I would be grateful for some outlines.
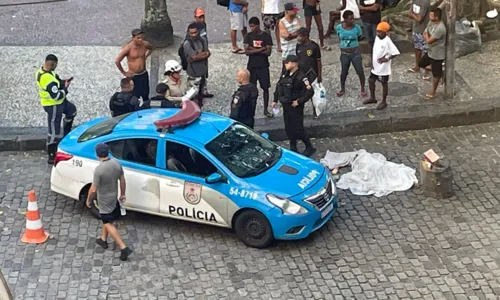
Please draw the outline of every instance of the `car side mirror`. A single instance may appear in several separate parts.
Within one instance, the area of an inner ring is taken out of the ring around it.
[[[217,183],[218,182],[222,182],[224,179],[222,175],[218,173],[214,173],[205,178],[206,183],[211,184]]]
[[[269,137],[268,133],[263,133],[260,135],[266,139],[269,139]]]

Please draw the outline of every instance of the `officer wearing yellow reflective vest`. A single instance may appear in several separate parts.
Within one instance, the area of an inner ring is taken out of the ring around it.
[[[47,114],[48,124],[47,146],[48,158],[48,163],[53,164],[58,145],[61,139],[71,131],[74,118],[76,115],[76,106],[66,99],[68,92],[68,88],[72,79],[61,80],[58,75],[54,72],[57,66],[58,59],[55,55],[51,54],[46,57],[44,65],[36,72],[36,78],[39,94],[41,104]],[[61,123],[64,114],[64,119],[63,132],[61,132]]]

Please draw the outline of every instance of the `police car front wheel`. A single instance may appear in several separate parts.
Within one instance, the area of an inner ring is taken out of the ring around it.
[[[274,240],[274,238],[271,225],[265,216],[259,212],[254,210],[247,210],[238,215],[236,220],[234,229],[238,237],[247,245],[251,247],[258,248],[265,248],[269,246]]]

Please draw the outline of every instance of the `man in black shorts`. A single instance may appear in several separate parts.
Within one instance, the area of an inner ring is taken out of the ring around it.
[[[427,66],[431,66],[433,78],[432,83],[432,90],[424,96],[426,100],[434,98],[439,82],[443,76],[443,63],[446,55],[445,42],[447,30],[446,27],[442,21],[442,12],[440,8],[435,8],[430,11],[429,17],[430,21],[423,34],[423,37],[428,46],[428,50],[421,59],[418,66],[425,69]]]
[[[271,55],[272,47],[273,43],[270,34],[260,29],[260,20],[256,17],[252,17],[249,21],[250,32],[245,37],[244,42],[246,55],[249,57],[247,68],[250,72],[250,82],[256,86],[257,80],[263,92],[264,106],[264,115],[270,117],[271,115],[268,110],[269,102],[270,75],[269,66],[270,66],[268,57]]]
[[[321,50],[318,44],[310,39],[310,33],[308,29],[303,27],[297,31],[298,37],[298,44],[296,49],[299,60],[299,65],[302,70],[306,72],[306,76],[307,76],[310,83],[314,83],[317,79],[318,84],[322,82],[322,71]],[[313,104],[313,118],[316,119],[318,118],[315,108]]]
[[[319,37],[320,45],[323,50],[332,50],[324,44],[324,31],[321,14],[320,4],[320,0],[303,0],[303,6],[305,19],[306,27],[309,31],[311,30],[312,20],[314,18],[319,33]]]
[[[86,204],[88,208],[92,208],[92,202],[95,198],[97,191],[97,196],[99,211],[103,225],[102,237],[96,240],[96,243],[104,249],[108,248],[107,238],[109,233],[116,243],[120,247],[121,251],[120,260],[126,261],[132,250],[125,245],[120,236],[114,224],[119,218],[121,214],[119,201],[125,202],[125,190],[126,186],[123,169],[120,163],[116,160],[109,157],[109,147],[105,144],[98,144],[95,149],[98,158],[100,162],[94,172],[93,182],[90,188]],[[118,199],[118,180],[120,183],[120,196]]]

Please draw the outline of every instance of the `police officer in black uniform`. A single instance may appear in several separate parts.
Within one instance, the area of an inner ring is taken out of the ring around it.
[[[166,94],[169,88],[167,84],[165,83],[159,83],[156,87],[156,91],[157,95],[153,97],[148,101],[144,102],[144,103],[141,108],[143,109],[158,108],[179,108],[183,105],[181,101],[171,101],[166,98]]]
[[[245,69],[240,69],[237,74],[237,80],[240,85],[238,89],[233,95],[232,99],[231,106],[230,118],[239,122],[253,129],[254,127],[254,119],[257,102],[257,100],[259,93],[257,88],[254,84],[250,83],[250,75],[249,71]]]
[[[120,83],[121,91],[116,93],[112,96],[110,100],[109,105],[110,110],[113,117],[119,116],[124,114],[136,111],[140,109],[139,99],[133,95],[134,84],[132,80],[128,78],[123,78]]]
[[[314,91],[311,86],[307,76],[304,71],[299,68],[297,55],[290,55],[283,61],[286,71],[281,77],[278,83],[274,94],[273,109],[277,107],[278,100],[283,108],[283,112],[285,127],[290,143],[290,150],[297,152],[297,140],[302,140],[306,147],[305,151],[302,154],[309,157],[313,155],[316,151],[306,134],[304,126],[304,104],[314,96]]]

